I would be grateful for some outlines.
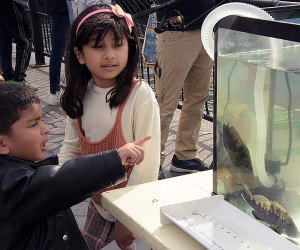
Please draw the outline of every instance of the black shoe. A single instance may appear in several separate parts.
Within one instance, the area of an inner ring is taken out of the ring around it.
[[[200,171],[204,171],[209,170],[209,166],[203,162],[199,159],[198,158],[189,160],[178,160],[175,154],[174,155],[172,159],[172,165],[170,168],[170,170],[174,172],[185,173],[194,173]]]
[[[161,180],[166,178],[166,177],[162,169],[161,165],[160,164],[159,171],[158,180]]]

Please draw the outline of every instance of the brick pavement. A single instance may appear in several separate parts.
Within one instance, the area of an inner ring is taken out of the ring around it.
[[[42,106],[45,113],[45,121],[48,125],[50,129],[49,136],[47,156],[58,153],[63,141],[64,137],[65,122],[66,116],[62,109],[57,106],[49,106],[48,102],[49,88],[49,67],[38,67],[40,68],[29,67],[27,71],[27,76],[26,80],[30,83],[36,83],[40,86],[36,94],[40,97]],[[212,123],[208,121],[203,120],[199,137],[199,148],[200,146],[199,154],[201,159],[205,162],[209,164],[211,163],[213,154],[212,147],[213,144]],[[179,114],[180,116],[180,111],[178,109],[175,113],[174,118],[171,124],[170,132],[166,147],[166,159],[163,170],[167,178],[181,175],[170,171],[171,160],[174,153],[174,145],[176,136]],[[83,226],[85,219],[87,205],[87,201],[85,201],[72,208],[80,228]],[[34,52],[29,65],[34,66],[35,62]],[[63,71],[64,65],[62,65],[62,82],[64,78]],[[48,57],[45,62],[49,62]]]

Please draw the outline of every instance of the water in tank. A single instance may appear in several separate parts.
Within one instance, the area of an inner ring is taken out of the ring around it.
[[[215,75],[214,152],[214,193],[223,194],[226,200],[295,244],[300,246],[300,36],[300,25],[296,25],[231,16],[224,19],[220,22],[216,35]],[[297,36],[290,33],[296,31]]]

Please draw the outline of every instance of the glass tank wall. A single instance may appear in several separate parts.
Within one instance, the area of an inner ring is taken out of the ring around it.
[[[270,35],[271,31],[265,36],[261,30],[257,35],[251,27],[251,34],[242,28],[242,32],[237,26],[234,31],[228,27],[218,27],[216,45],[215,113],[215,143],[214,162],[215,166],[214,177],[214,193],[223,194],[226,200],[258,220],[295,244],[300,246],[300,85],[300,45],[297,41],[281,38],[280,30],[283,26],[274,27],[268,22],[276,34],[272,39]],[[249,25],[261,25],[250,19]],[[294,25],[284,24],[286,29]],[[300,35],[300,26],[296,26],[297,31]],[[228,23],[233,22],[233,18],[228,18]],[[240,23],[247,24],[246,18]]]

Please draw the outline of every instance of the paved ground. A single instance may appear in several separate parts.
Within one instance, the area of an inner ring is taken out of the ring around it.
[[[64,138],[65,120],[66,116],[60,107],[54,106],[49,106],[48,102],[49,88],[49,67],[38,67],[40,68],[28,67],[27,76],[26,80],[30,83],[37,83],[39,86],[37,93],[40,98],[45,114],[45,121],[50,128],[50,133],[49,138],[47,155],[57,154],[62,144]],[[207,163],[210,164],[212,160],[212,148],[213,142],[212,123],[203,119],[201,130],[199,136],[199,155],[202,160]],[[177,110],[174,116],[171,126],[169,137],[166,146],[166,159],[163,170],[167,178],[169,178],[179,175],[170,171],[170,164],[174,151],[174,144],[176,136],[178,120],[180,114],[180,110]],[[85,201],[72,208],[80,228],[82,228],[85,218],[87,205],[87,201]],[[34,54],[32,54],[31,62],[31,66],[34,66],[35,62]]]

